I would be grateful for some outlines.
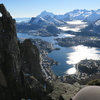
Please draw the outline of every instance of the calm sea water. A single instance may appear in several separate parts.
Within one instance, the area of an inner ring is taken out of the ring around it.
[[[77,63],[81,60],[88,59],[100,60],[100,48],[96,48],[92,47],[92,48],[86,46],[80,45],[72,47],[62,47],[58,45],[55,44],[56,41],[54,39],[59,37],[59,38],[72,36],[68,34],[64,34],[64,33],[59,35],[56,37],[44,37],[36,36],[28,35],[28,33],[18,33],[17,36],[21,38],[38,38],[49,42],[54,44],[54,47],[58,47],[61,49],[59,50],[55,51],[57,50],[51,52],[51,53],[48,54],[48,56],[54,59],[60,63],[60,65],[56,66],[56,65],[51,68],[54,74],[58,76],[61,76],[67,74],[74,74],[76,72],[75,65]]]

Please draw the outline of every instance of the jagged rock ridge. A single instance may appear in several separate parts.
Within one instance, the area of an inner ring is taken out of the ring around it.
[[[49,98],[48,97],[44,95],[44,90],[43,85],[46,84],[47,84],[43,77],[42,78],[41,68],[39,62],[39,52],[36,46],[32,44],[32,42],[28,39],[21,43],[17,40],[16,29],[15,21],[7,10],[3,4],[0,4],[0,11],[2,15],[2,17],[0,17],[0,100],[21,100],[22,98],[29,99],[27,98],[39,100],[45,98]]]

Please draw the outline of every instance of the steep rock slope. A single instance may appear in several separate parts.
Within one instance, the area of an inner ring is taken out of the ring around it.
[[[30,76],[34,76],[37,80],[38,78],[38,81],[42,82],[43,78],[42,80],[41,68],[39,62],[40,62],[39,59],[39,52],[36,46],[32,44],[31,40],[27,39],[22,43],[20,45],[21,58],[23,59],[23,64],[21,64],[25,67],[23,68],[26,74],[30,74]]]
[[[93,22],[93,32],[97,34],[99,34],[100,32],[100,17],[97,21],[96,20],[94,24]]]
[[[34,20],[33,19],[29,21],[31,22],[31,24],[37,24],[37,25],[53,25],[53,22],[50,22],[42,18],[42,17],[36,17]],[[33,20],[33,21],[32,20]]]
[[[46,84],[47,84],[48,87],[48,84],[44,79],[42,76],[41,69],[39,62],[39,52],[36,46],[32,44],[30,40],[26,40],[22,43],[20,43],[17,39],[16,30],[15,21],[8,12],[3,4],[0,4],[0,11],[2,15],[2,17],[0,17],[0,100],[20,100],[23,98],[27,99],[29,98],[33,100],[33,99],[40,100],[46,100],[43,98],[50,98],[45,95],[44,94],[44,90],[43,85]]]
[[[93,23],[100,18],[100,13],[97,12],[93,10],[91,10],[91,14],[84,19],[84,21],[87,21]]]
[[[46,10],[42,12],[36,17],[43,17],[48,15],[52,17],[55,15],[51,12],[47,12]]]
[[[55,82],[54,85],[54,90],[52,91],[53,92],[48,95],[53,99],[51,100],[73,100],[71,98],[80,90],[84,87],[86,87],[86,85],[81,85],[78,83],[77,82],[73,84],[63,83],[59,82]]]
[[[46,16],[43,17],[43,18],[48,21],[53,23],[55,25],[61,25],[65,24],[65,23],[58,20],[48,15]]]

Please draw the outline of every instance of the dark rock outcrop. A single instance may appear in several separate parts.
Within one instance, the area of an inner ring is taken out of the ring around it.
[[[2,17],[0,17],[0,100],[20,100],[23,98],[27,99],[44,100],[47,98],[49,98],[48,100],[50,99],[46,94],[45,96],[46,90],[44,93],[44,90],[43,85],[46,84],[49,86],[42,76],[41,72],[41,68],[39,62],[39,52],[36,46],[32,44],[30,40],[26,40],[22,43],[19,42],[19,40],[17,40],[16,29],[15,21],[7,10],[3,4],[0,4],[0,11],[2,15]],[[48,88],[50,87],[46,87]]]
[[[20,56],[20,51],[18,46],[17,39],[15,24],[15,20],[13,19],[12,18],[9,13],[8,11],[7,13],[7,11],[3,4],[1,4],[0,7],[0,9],[2,16],[0,19],[0,23],[1,21],[0,26],[0,67],[3,72],[4,76],[5,75],[7,83],[11,78],[12,76],[12,74],[17,82],[18,80],[18,79],[20,72],[21,66],[20,68],[21,64],[20,59],[21,59]]]
[[[77,83],[71,84],[65,83],[55,82],[54,85],[54,90],[52,91],[53,92],[48,95],[53,99],[51,100],[70,100],[70,98],[71,98],[80,90],[84,87],[86,87],[86,85],[80,85],[80,84],[76,82]]]
[[[55,26],[49,26],[47,27],[46,28],[46,29],[48,32],[56,35],[60,33],[61,32],[63,32]]]

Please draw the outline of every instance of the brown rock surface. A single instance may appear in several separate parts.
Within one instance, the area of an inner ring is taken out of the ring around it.
[[[85,85],[81,85],[78,83],[71,84],[65,83],[64,83],[56,82],[58,83],[54,83],[54,90],[52,91],[53,92],[48,95],[53,99],[51,100],[70,100],[70,98],[74,96],[78,91],[84,87],[85,87]]]
[[[39,58],[39,52],[36,46],[32,44],[30,40],[26,40],[22,43],[21,43],[17,40],[16,27],[15,21],[7,10],[3,4],[0,4],[0,12],[2,15],[2,17],[0,17],[0,100],[21,100],[22,98],[29,99],[27,98],[39,100],[40,99],[42,100],[43,97],[47,98],[48,97],[44,95],[44,90],[43,86],[45,82],[46,83],[42,76],[41,72],[41,68]]]

